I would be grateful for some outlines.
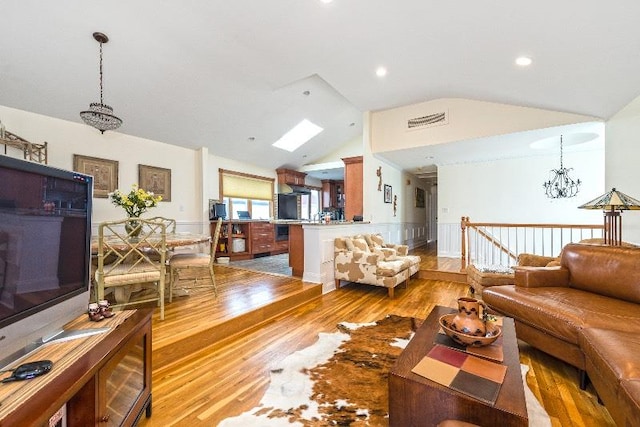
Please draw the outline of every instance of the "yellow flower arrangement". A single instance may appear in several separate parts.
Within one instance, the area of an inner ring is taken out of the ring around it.
[[[137,218],[139,217],[150,208],[157,206],[158,202],[162,200],[162,196],[155,196],[153,192],[148,192],[143,189],[139,188],[137,184],[133,184],[130,192],[126,194],[117,189],[108,195],[113,205],[122,207],[126,212],[128,216]]]

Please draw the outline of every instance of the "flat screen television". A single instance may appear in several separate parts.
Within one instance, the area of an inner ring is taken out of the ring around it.
[[[0,368],[27,353],[41,342],[61,331],[62,326],[85,312],[89,301],[91,248],[91,225],[93,178],[76,172],[59,169],[36,163],[0,155]]]
[[[297,195],[282,194],[278,194],[278,219],[298,219],[297,204]]]

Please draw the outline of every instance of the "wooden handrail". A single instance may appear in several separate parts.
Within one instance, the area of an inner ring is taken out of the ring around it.
[[[508,263],[516,261],[519,254],[526,251],[540,255],[545,255],[544,250],[545,246],[550,246],[552,251],[557,246],[554,241],[560,239],[560,250],[565,240],[574,241],[574,230],[580,230],[579,237],[582,241],[584,232],[588,232],[591,238],[596,237],[600,238],[604,231],[604,224],[598,224],[522,223],[501,223],[481,222],[475,223],[471,222],[468,216],[462,216],[461,221],[461,271],[465,270],[468,263],[474,261],[489,258],[489,254],[501,253],[507,256]],[[501,237],[502,233],[498,236],[487,229],[506,230],[507,242],[502,241]],[[476,233],[476,246],[472,247],[470,239],[472,231]],[[478,253],[481,245],[490,246],[483,254]],[[533,248],[526,247],[530,235]],[[542,253],[538,253],[536,246],[542,247]],[[520,246],[519,239],[524,240],[524,244]],[[569,231],[569,236],[566,236],[565,230]],[[516,242],[510,242],[512,237]],[[470,253],[475,249],[477,253]]]

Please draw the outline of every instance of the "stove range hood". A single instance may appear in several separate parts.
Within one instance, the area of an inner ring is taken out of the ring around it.
[[[305,187],[285,184],[278,184],[278,194],[297,195],[307,195],[311,193],[309,189]]]

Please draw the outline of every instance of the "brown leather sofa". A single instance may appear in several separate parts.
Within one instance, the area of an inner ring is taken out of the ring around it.
[[[581,374],[581,389],[586,387],[587,375],[616,423],[620,425],[640,425],[640,248],[618,247],[583,244],[569,244],[563,249],[559,267],[515,267],[515,285],[494,286],[484,290],[483,299],[488,307],[515,320],[517,337],[540,349],[578,368]]]

